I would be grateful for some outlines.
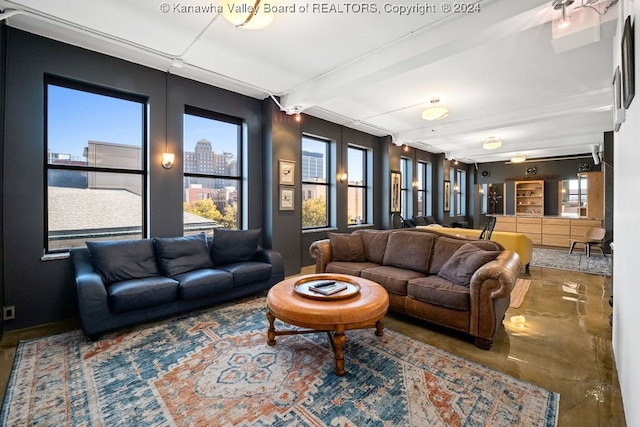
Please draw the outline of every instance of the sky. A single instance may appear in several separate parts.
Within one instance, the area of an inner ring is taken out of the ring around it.
[[[141,146],[143,134],[143,104],[137,102],[71,89],[49,84],[48,88],[47,125],[48,149],[55,153],[69,154],[73,157],[80,159],[89,140],[136,146]],[[197,141],[204,138],[211,142],[215,153],[231,152],[237,155],[237,125],[187,114],[184,114],[184,132],[185,150],[193,151]],[[154,113],[149,108],[149,115]]]

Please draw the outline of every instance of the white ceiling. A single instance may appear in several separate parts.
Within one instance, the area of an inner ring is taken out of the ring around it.
[[[181,12],[180,6],[218,6],[217,0],[167,1],[169,12],[161,12],[162,0],[0,0],[6,16],[12,10],[23,11],[7,18],[7,25],[261,99],[277,95],[283,108],[301,106],[304,113],[380,136],[393,135],[394,141],[468,162],[506,161],[518,151],[531,158],[591,153],[594,145],[602,144],[604,132],[612,130],[613,39],[619,13],[617,4],[602,16],[588,8],[575,8],[586,0],[577,0],[567,10],[573,25],[563,33],[554,30],[552,21],[561,17],[548,0],[477,0],[477,13],[443,13],[442,5],[456,5],[460,2],[371,1],[379,13],[346,10],[364,3],[288,0],[265,0],[261,3],[288,7],[290,12],[277,14],[271,26],[258,31],[236,28],[217,12]],[[421,118],[421,113],[435,96],[450,109],[448,117],[432,123]],[[431,5],[436,13],[400,15],[385,10],[386,5]],[[503,147],[492,151],[483,150],[481,143],[492,135],[503,141]],[[312,4],[337,7],[342,13],[323,13],[311,10]],[[587,0],[602,12],[612,0]],[[182,69],[171,66],[175,58],[183,60]],[[308,12],[300,9],[309,4]]]

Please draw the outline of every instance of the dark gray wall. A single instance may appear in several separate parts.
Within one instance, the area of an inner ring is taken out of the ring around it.
[[[262,225],[262,198],[259,184],[262,180],[262,114],[260,101],[174,76],[167,77],[166,73],[60,43],[17,30],[8,27],[7,40],[6,97],[4,156],[4,259],[5,303],[16,306],[16,319],[5,324],[7,329],[21,328],[71,317],[77,315],[77,302],[72,265],[68,258],[43,261],[44,231],[44,76],[50,74],[147,97],[150,111],[149,119],[148,218],[148,236],[174,236],[182,234],[182,116],[185,104],[240,118],[245,121],[245,142],[247,179],[243,185],[246,204],[244,227],[256,228]],[[168,148],[177,154],[176,166],[169,170],[162,168],[160,161],[167,137]],[[167,88],[170,101],[167,107]]]
[[[0,171],[4,171],[4,137],[5,97],[6,53],[6,26],[4,20],[0,24]],[[4,228],[3,223],[0,223],[0,307],[4,306],[4,294],[5,290],[4,283]],[[0,221],[3,221],[4,215],[4,173],[0,173]],[[0,339],[4,331],[4,323],[0,320]]]

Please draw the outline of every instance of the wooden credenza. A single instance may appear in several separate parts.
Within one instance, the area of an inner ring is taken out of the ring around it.
[[[602,227],[603,219],[590,218],[537,217],[509,216],[496,216],[496,224],[494,230],[499,231],[515,232],[524,234],[536,245],[568,248],[572,240],[582,238],[586,230],[591,227]]]

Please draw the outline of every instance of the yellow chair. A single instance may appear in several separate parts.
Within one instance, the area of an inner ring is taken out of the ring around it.
[[[572,240],[569,253],[571,254],[576,244],[584,244],[587,257],[590,257],[592,247],[598,249],[602,252],[603,256],[605,255],[603,249],[602,245],[606,230],[603,228],[595,227],[587,229],[582,240]]]

